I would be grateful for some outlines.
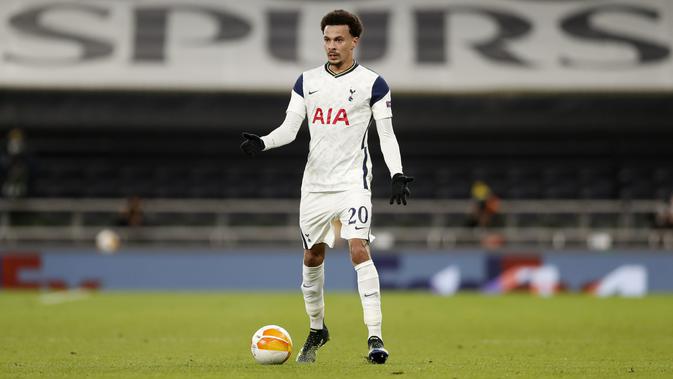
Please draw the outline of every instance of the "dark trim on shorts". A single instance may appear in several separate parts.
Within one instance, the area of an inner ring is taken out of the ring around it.
[[[309,250],[308,244],[304,236],[303,232],[300,227],[300,236],[302,240],[303,245],[305,250]]]

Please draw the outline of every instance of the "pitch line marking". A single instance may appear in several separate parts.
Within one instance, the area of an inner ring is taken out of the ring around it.
[[[40,295],[39,302],[43,305],[56,305],[65,303],[70,302],[78,301],[88,299],[91,295],[91,291],[87,290],[79,289],[75,289],[73,290],[61,291],[48,293]]]

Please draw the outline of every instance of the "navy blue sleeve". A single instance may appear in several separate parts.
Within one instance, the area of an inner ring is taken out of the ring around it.
[[[378,76],[374,83],[372,87],[372,92],[371,97],[370,106],[372,106],[377,102],[383,98],[389,91],[389,87],[385,80],[380,76]]]
[[[303,74],[299,76],[293,88],[294,92],[303,97],[304,97],[303,88]]]

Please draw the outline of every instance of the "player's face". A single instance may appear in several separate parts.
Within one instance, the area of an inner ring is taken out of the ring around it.
[[[353,58],[353,51],[356,46],[358,41],[358,37],[354,37],[350,34],[348,25],[327,25],[324,29],[323,36],[324,46],[327,56],[328,62],[333,66],[340,69],[344,64],[351,65]]]

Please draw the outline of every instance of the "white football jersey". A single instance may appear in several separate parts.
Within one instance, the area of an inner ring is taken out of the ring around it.
[[[390,89],[383,78],[376,73],[354,62],[351,68],[343,72],[336,74],[329,69],[327,64],[305,72],[296,81],[287,111],[295,113],[307,118],[311,138],[309,152],[302,183],[302,192],[317,192],[340,191],[359,188],[371,190],[372,168],[367,140],[368,130],[371,119],[378,120],[392,117]]]

